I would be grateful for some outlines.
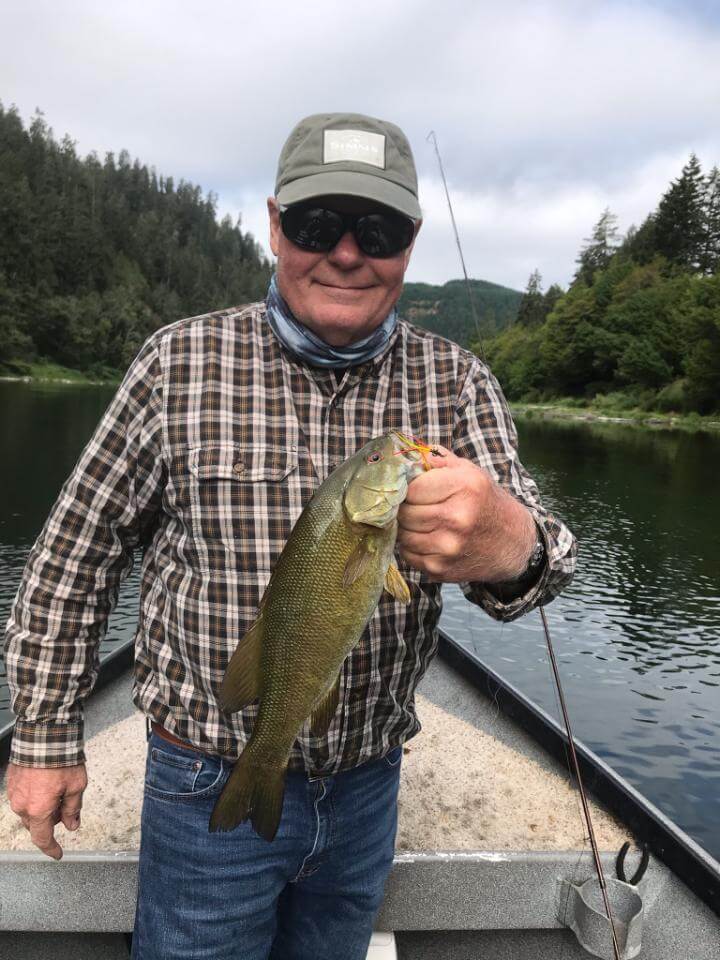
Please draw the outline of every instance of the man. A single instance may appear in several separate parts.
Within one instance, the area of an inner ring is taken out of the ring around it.
[[[413,157],[403,132],[390,123],[351,113],[307,117],[293,130],[280,155],[275,194],[268,202],[271,244],[278,266],[266,302],[180,321],[159,331],[144,345],[62,493],[31,554],[8,627],[6,660],[17,719],[8,778],[9,799],[39,848],[56,859],[63,855],[52,831],[57,822],[76,830],[85,784],[81,705],[95,681],[97,644],[135,545],[145,545],[133,699],[152,721],[143,805],[138,904],[133,950],[136,958],[364,958],[393,853],[401,745],[418,731],[413,693],[435,651],[441,582],[460,582],[468,598],[497,619],[511,619],[554,596],[573,575],[575,543],[566,528],[542,509],[535,486],[518,461],[514,428],[500,390],[486,367],[466,350],[398,319],[395,307],[421,219]],[[209,813],[252,729],[257,705],[227,717],[215,699],[229,656],[254,619],[275,561],[305,503],[333,468],[372,437],[393,428],[438,445],[437,467],[413,481],[399,515],[400,566],[413,591],[407,608],[385,594],[362,640],[344,664],[339,707],[324,737],[303,732],[292,751],[279,834],[269,844],[246,823],[229,833],[208,833]]]

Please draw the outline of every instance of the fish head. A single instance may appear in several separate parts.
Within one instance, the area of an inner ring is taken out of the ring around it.
[[[344,493],[344,508],[349,519],[354,523],[362,523],[377,527],[388,527],[395,519],[400,505],[406,497],[409,482],[428,468],[425,458],[432,448],[395,430],[370,441],[351,459],[356,462],[347,482]]]

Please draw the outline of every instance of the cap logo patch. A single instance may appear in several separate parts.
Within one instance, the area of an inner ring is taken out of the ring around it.
[[[331,163],[345,161],[365,163],[383,169],[385,168],[385,135],[359,130],[324,130],[324,139],[323,163]]]

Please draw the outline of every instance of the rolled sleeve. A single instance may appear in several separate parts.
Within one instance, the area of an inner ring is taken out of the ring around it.
[[[510,621],[516,619],[535,607],[549,603],[570,583],[574,574],[577,552],[576,540],[565,524],[543,507],[536,484],[520,462],[516,429],[506,401],[497,380],[479,360],[473,360],[463,383],[456,412],[453,436],[453,450],[457,455],[467,457],[490,472],[494,479],[529,510],[545,543],[545,560],[538,577],[522,595],[503,601],[500,591],[487,584],[466,582],[459,584],[468,600],[480,606],[495,620]]]
[[[162,387],[158,355],[151,338],[137,357],[61,492],[29,556],[6,629],[4,652],[12,708],[17,717],[10,756],[11,763],[27,766],[66,766],[83,762],[83,703],[95,684],[99,666],[99,647],[121,583],[133,567],[133,550],[158,509],[162,490]]]

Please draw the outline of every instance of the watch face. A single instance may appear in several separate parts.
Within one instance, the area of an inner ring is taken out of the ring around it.
[[[539,540],[535,545],[531,554],[528,566],[532,568],[538,565],[544,556],[545,550],[543,541]]]

